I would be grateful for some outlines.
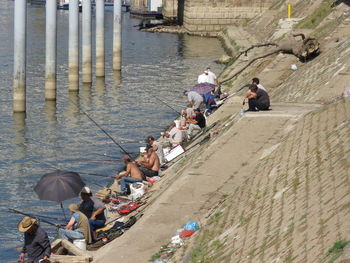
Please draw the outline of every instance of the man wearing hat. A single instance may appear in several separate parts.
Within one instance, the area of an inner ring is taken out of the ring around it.
[[[70,220],[66,226],[65,225],[65,229],[60,228],[58,232],[58,233],[59,238],[66,240],[73,241],[77,239],[85,239],[85,240],[87,244],[91,243],[91,236],[89,223],[88,219],[83,213],[79,211],[79,206],[76,204],[70,204],[68,207],[72,216]]]
[[[37,220],[33,218],[26,216],[19,222],[18,227],[19,232],[24,233],[24,245],[20,254],[19,261],[24,262],[25,255],[26,253],[29,259],[25,262],[32,263],[38,263],[40,260],[49,258],[51,253],[51,248],[47,233],[37,224]]]
[[[128,156],[124,156],[123,159],[127,170],[115,176],[116,179],[121,179],[120,181],[121,191],[119,195],[127,195],[127,191],[128,191],[127,187],[129,183],[142,182],[143,178],[142,173],[136,164],[132,162],[130,157]]]
[[[92,193],[90,189],[91,188],[84,186],[80,194],[81,195],[82,201],[79,206],[79,210],[89,219],[90,227],[94,238],[95,236],[95,232],[94,232],[96,229],[104,227],[106,220],[104,213],[105,207],[105,205],[97,198],[92,196]]]

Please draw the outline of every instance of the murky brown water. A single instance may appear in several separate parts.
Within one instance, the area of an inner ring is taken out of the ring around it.
[[[82,172],[113,176],[121,167],[120,162],[99,162],[94,160],[109,159],[98,154],[105,154],[120,158],[122,154],[117,146],[90,121],[80,110],[87,112],[94,119],[128,151],[136,152],[147,135],[158,136],[160,131],[176,116],[175,112],[151,97],[156,96],[173,103],[173,107],[180,110],[185,101],[181,91],[195,84],[198,76],[206,65],[211,65],[213,70],[218,72],[221,68],[213,63],[223,52],[217,40],[171,34],[146,33],[138,31],[136,25],[140,23],[139,19],[131,18],[127,12],[123,16],[123,56],[122,83],[116,87],[111,67],[112,59],[112,12],[106,11],[106,82],[94,80],[93,86],[81,86],[80,94],[68,94],[67,72],[68,40],[68,11],[58,11],[58,96],[57,107],[53,104],[44,102],[45,22],[45,9],[28,7],[27,109],[26,120],[23,115],[12,116],[13,29],[13,1],[2,0],[0,11],[0,79],[1,83],[0,104],[0,188],[1,195],[0,208],[0,262],[6,262],[17,259],[18,252],[14,248],[21,246],[21,236],[17,232],[17,223],[21,216],[8,213],[7,208],[14,207],[23,210],[58,217],[62,217],[57,204],[45,201],[39,201],[32,189],[43,173],[52,171],[52,167]],[[107,185],[111,179],[81,174],[87,184],[94,190],[100,188],[96,184]],[[43,225],[50,232],[55,231]],[[66,201],[65,206],[74,200]]]

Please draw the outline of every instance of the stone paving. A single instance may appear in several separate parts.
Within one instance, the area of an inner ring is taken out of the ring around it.
[[[191,255],[192,262],[325,262],[328,249],[337,241],[350,238],[349,232],[350,226],[349,214],[350,210],[350,100],[341,99],[335,103],[313,111],[297,121],[291,120],[284,130],[285,134],[278,143],[265,149],[261,155],[255,168],[247,174],[240,174],[247,179],[227,192],[228,196],[218,209],[212,215],[195,238],[195,247],[186,255]],[[264,119],[264,114],[259,117]],[[248,115],[243,118],[249,119]],[[256,115],[254,119],[260,118]]]

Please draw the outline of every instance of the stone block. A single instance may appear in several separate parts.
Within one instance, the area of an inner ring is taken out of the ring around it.
[[[206,31],[210,32],[214,31],[214,26],[212,25],[207,25],[205,26],[206,30]]]
[[[198,25],[197,30],[198,31],[205,31],[206,30],[206,26],[204,25]]]

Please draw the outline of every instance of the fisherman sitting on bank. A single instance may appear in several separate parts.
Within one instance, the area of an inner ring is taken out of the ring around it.
[[[269,110],[270,104],[269,96],[268,96],[267,92],[262,89],[258,88],[256,85],[252,84],[251,86],[250,84],[246,97],[248,100],[249,109],[247,111]],[[245,105],[245,99],[244,99],[242,104]]]
[[[181,145],[186,138],[187,134],[187,132],[183,130],[181,130],[173,124],[170,124],[168,130],[170,131],[165,132],[163,135],[164,138],[170,143],[172,147],[174,147],[178,145]]]
[[[92,196],[92,192],[91,192],[90,188],[85,186],[82,190],[80,194],[81,195],[82,201],[79,206],[79,210],[89,219],[90,229],[92,232],[93,238],[96,239],[96,233],[95,231],[96,229],[104,227],[106,220],[104,212],[105,208],[105,205],[97,198]]]
[[[128,156],[124,156],[123,158],[125,166],[126,166],[126,171],[122,172],[115,176],[116,179],[120,179],[121,192],[117,194],[123,196],[124,196],[128,195],[128,186],[130,183],[141,182],[143,181],[143,178],[142,173],[136,164],[132,162],[130,157]]]
[[[201,130],[206,127],[206,122],[205,118],[201,112],[199,108],[198,107],[195,111],[196,116],[193,118],[188,120],[189,124],[188,131],[188,139],[192,139],[191,138],[193,135],[193,131],[196,130]]]
[[[153,136],[148,136],[146,140],[146,143],[152,146],[154,151],[155,151],[159,158],[160,162],[161,165],[165,163],[165,159],[162,145],[161,143],[155,140]]]
[[[79,210],[79,206],[76,204],[72,204],[68,206],[68,207],[72,216],[70,220],[66,226],[65,225],[65,229],[60,228],[58,232],[59,239],[60,238],[65,240],[69,240],[71,242],[78,239],[85,239],[85,240],[87,244],[91,243],[91,236],[89,222],[88,218],[81,212]]]
[[[145,177],[151,177],[158,176],[160,167],[160,163],[158,155],[154,152],[153,148],[151,145],[147,144],[146,149],[146,153],[143,157],[143,160],[141,161],[137,161],[139,168]]]
[[[37,220],[33,218],[26,216],[19,222],[18,227],[19,232],[24,233],[24,245],[20,254],[19,261],[24,263],[25,259],[25,254],[27,254],[28,258],[26,262],[31,263],[37,263],[41,260],[45,260],[49,258],[51,253],[51,248],[49,239],[47,233],[37,224]]]

